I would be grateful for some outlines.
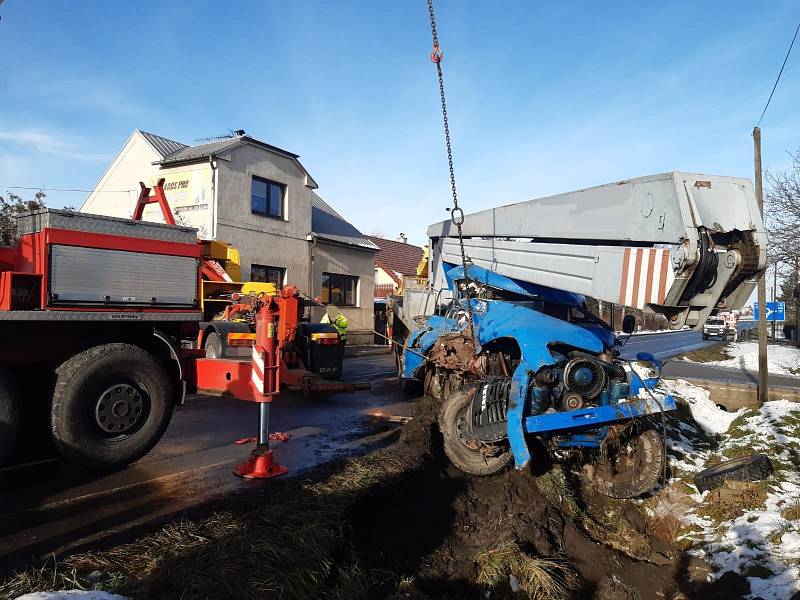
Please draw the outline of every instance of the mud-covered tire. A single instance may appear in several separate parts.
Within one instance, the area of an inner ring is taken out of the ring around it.
[[[137,346],[121,343],[112,343],[93,347],[70,358],[58,367],[51,411],[51,433],[59,453],[72,462],[82,466],[94,468],[114,468],[130,464],[145,455],[161,438],[169,423],[173,408],[171,377],[164,367],[154,356]],[[121,432],[111,432],[101,428],[101,420],[106,421],[112,418],[120,421]],[[127,409],[115,411],[120,405]]]
[[[723,462],[708,468],[696,474],[693,482],[700,492],[717,488],[723,485],[725,480],[746,481],[756,481],[765,479],[772,474],[773,468],[769,456],[762,454],[754,454]]]
[[[662,435],[653,429],[646,429],[639,432],[631,431],[619,445],[620,448],[632,448],[626,460],[627,471],[619,472],[615,469],[619,462],[612,465],[611,461],[598,457],[594,467],[594,485],[601,494],[614,498],[623,499],[639,497],[652,491],[657,485],[663,474],[665,462],[664,443]]]
[[[19,396],[17,388],[11,378],[4,370],[0,369],[0,462],[11,453],[15,447],[19,435],[20,427],[20,417]]]
[[[445,398],[438,417],[439,427],[443,437],[443,445],[446,456],[456,468],[467,474],[477,476],[486,476],[495,474],[507,468],[514,459],[509,448],[504,448],[501,453],[496,456],[488,456],[479,449],[472,449],[465,444],[469,437],[470,426],[468,417],[474,389],[468,387],[457,390]]]

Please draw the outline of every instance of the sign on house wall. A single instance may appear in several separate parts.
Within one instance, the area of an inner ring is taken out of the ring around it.
[[[154,185],[161,176],[165,179],[164,186],[165,194],[178,224],[197,228],[199,237],[209,239],[212,233],[212,213],[211,208],[213,201],[212,170],[208,167],[180,171],[159,172],[150,180],[150,185]],[[160,220],[161,214],[158,204],[146,206],[144,213],[144,220]]]

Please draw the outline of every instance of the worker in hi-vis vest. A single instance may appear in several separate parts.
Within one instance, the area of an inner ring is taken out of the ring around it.
[[[338,333],[342,344],[345,345],[347,341],[347,329],[349,322],[346,316],[334,306],[329,305],[324,315],[321,320],[321,323],[327,323],[332,324]]]

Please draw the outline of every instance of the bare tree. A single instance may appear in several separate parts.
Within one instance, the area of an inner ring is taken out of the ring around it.
[[[799,282],[800,276],[798,269],[800,265],[800,149],[796,154],[792,155],[793,160],[791,169],[787,171],[765,172],[765,178],[767,186],[765,208],[766,223],[770,244],[768,258],[771,265],[777,265],[777,276],[780,281],[780,300],[786,301],[788,313],[784,329],[785,334],[798,328],[798,314],[800,310],[795,292],[800,290]],[[793,332],[794,342],[800,346],[800,336]]]
[[[769,236],[769,259],[771,264],[778,263],[787,275],[793,269],[796,258],[800,255],[800,150],[792,156],[793,160],[792,168],[788,171],[765,171],[766,189],[766,198],[765,207],[766,225]]]
[[[41,190],[36,192],[32,200],[24,200],[19,196],[9,192],[4,196],[0,195],[0,245],[12,245],[16,243],[16,237],[17,230],[16,217],[22,213],[43,208],[45,205],[46,194]]]

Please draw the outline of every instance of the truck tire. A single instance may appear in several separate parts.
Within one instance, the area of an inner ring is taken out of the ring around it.
[[[58,367],[51,413],[51,432],[57,448],[64,457],[79,465],[94,468],[113,468],[130,464],[145,455],[161,438],[170,421],[173,405],[171,378],[162,364],[152,355],[139,347],[123,343],[111,343],[94,347],[73,356]]]
[[[16,387],[11,379],[4,370],[0,369],[0,461],[9,455],[13,450],[16,444],[20,429],[19,396]]]
[[[695,477],[694,482],[699,491],[711,490],[722,486],[726,479],[738,481],[757,481],[767,478],[773,471],[769,456],[762,454],[755,454],[726,461],[708,468],[698,473]]]
[[[472,436],[469,416],[474,388],[460,388],[444,400],[438,419],[439,427],[443,437],[443,444],[445,453],[454,466],[466,474],[477,476],[486,476],[496,474],[507,468],[513,460],[513,456],[509,448],[500,446],[494,447],[500,452],[493,456],[487,455],[484,450]]]
[[[662,435],[652,428],[638,432],[634,431],[627,432],[615,447],[608,450],[605,456],[598,456],[594,468],[594,482],[599,492],[612,498],[625,499],[638,497],[652,491],[657,485],[663,474],[665,462],[664,443]]]
[[[221,336],[217,332],[213,331],[206,336],[204,345],[206,358],[215,359],[224,357],[226,344]]]

